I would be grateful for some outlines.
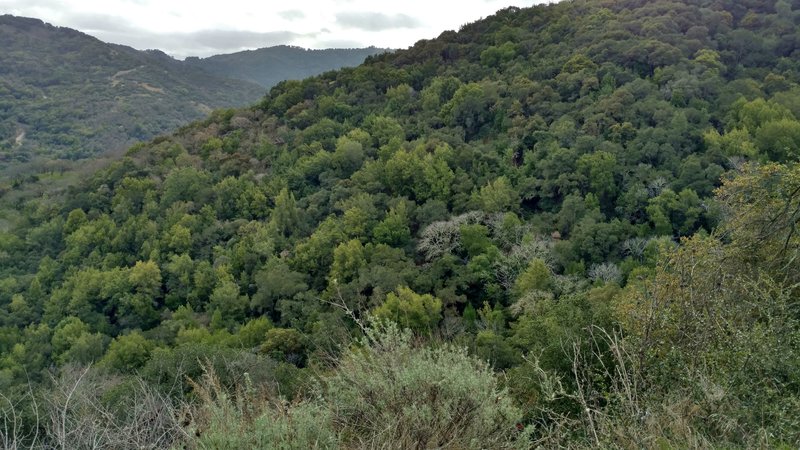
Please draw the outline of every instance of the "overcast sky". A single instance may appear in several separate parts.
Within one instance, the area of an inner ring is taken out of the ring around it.
[[[497,10],[509,6],[529,6],[535,3],[547,3],[547,0],[334,0],[327,1],[311,0],[272,1],[266,0],[0,0],[0,13],[39,18],[54,25],[74,28],[108,42],[123,44],[139,49],[158,48],[175,57],[204,56],[282,44],[296,45],[309,48],[358,47],[406,48],[418,40],[437,37],[444,30],[457,29],[464,24],[492,14]]]

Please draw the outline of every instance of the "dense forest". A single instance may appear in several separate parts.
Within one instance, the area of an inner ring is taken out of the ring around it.
[[[395,53],[370,57],[360,66],[278,85],[253,107],[215,111],[207,119],[128,150],[127,155],[60,195],[19,202],[20,216],[0,237],[0,387],[4,445],[70,448],[796,448],[800,443],[800,246],[800,0],[573,0],[521,9],[511,8]]]

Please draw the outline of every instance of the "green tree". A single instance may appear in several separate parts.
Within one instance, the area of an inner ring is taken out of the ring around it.
[[[86,365],[99,360],[103,355],[107,338],[98,333],[91,333],[88,326],[75,317],[68,317],[61,321],[55,328],[53,332],[52,342],[53,357],[59,365],[71,363]]]
[[[491,107],[494,102],[490,92],[490,88],[480,83],[469,83],[461,86],[456,90],[451,100],[443,106],[440,114],[449,125],[462,127],[466,134],[464,138],[468,141],[477,136],[485,125],[491,123],[494,118],[493,112]]]
[[[250,303],[247,296],[240,294],[240,289],[238,285],[227,271],[225,267],[221,267],[218,271],[217,277],[219,281],[211,294],[207,308],[209,311],[220,315],[222,322],[217,324],[229,329],[236,324],[242,322],[247,312]]]
[[[395,206],[390,209],[386,217],[373,229],[373,234],[377,242],[386,244],[392,246],[402,247],[406,245],[411,238],[411,231],[409,227],[409,220],[405,201],[401,201]]]
[[[300,367],[305,366],[306,356],[306,341],[302,334],[295,329],[277,328],[272,328],[267,331],[265,339],[260,350],[277,360],[288,362]]]
[[[405,328],[409,328],[418,332],[429,333],[435,329],[441,319],[442,301],[429,294],[420,295],[406,287],[401,287],[395,292],[390,292],[383,304],[373,311],[376,318],[390,320]]]
[[[137,332],[134,332],[126,335],[119,336],[111,342],[106,353],[99,363],[102,366],[119,373],[126,374],[132,373],[144,366],[149,358],[151,353],[155,348],[155,344]]]
[[[614,206],[618,189],[615,175],[618,168],[618,164],[616,159],[613,154],[603,151],[597,151],[597,152],[585,154],[580,157],[577,162],[577,171],[583,178],[582,183],[585,185],[584,192],[591,192],[597,195],[600,199],[604,211],[610,211]]]
[[[501,176],[482,187],[477,194],[477,201],[481,210],[488,213],[511,212],[515,212],[518,207],[519,199],[518,194],[507,177]]]
[[[797,161],[800,156],[800,121],[789,119],[783,119],[775,121],[771,121],[764,124],[756,131],[755,138],[755,142],[758,149],[765,153],[771,161],[782,162]]]
[[[515,282],[514,287],[515,293],[519,296],[531,291],[550,291],[553,287],[553,275],[552,270],[542,258],[533,258],[530,262],[525,270],[519,276]]]
[[[294,296],[307,290],[308,286],[305,275],[301,273],[293,271],[285,261],[276,258],[272,258],[255,274],[254,279],[257,290],[252,296],[250,305],[252,309],[263,313],[270,312],[274,312],[276,304],[280,300],[293,298]]]
[[[270,219],[270,224],[280,233],[285,236],[291,236],[298,233],[301,224],[300,220],[299,211],[296,205],[296,201],[293,193],[284,187],[275,198],[275,206],[272,211]]]

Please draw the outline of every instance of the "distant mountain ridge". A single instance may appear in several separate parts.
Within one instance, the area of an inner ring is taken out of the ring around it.
[[[2,15],[0,19],[0,169],[35,160],[78,159],[124,149],[138,141],[147,140],[205,116],[214,109],[248,105],[260,99],[268,87],[284,79],[302,78],[346,65],[358,65],[366,56],[382,51],[377,49],[331,50],[308,51],[288,46],[184,61],[176,60],[159,50],[140,51],[126,46],[106,43],[74,29],[54,26],[37,19]]]
[[[268,89],[284,80],[299,80],[331,70],[360,65],[367,57],[377,54],[387,52],[392,50],[373,47],[348,49],[328,49],[316,50],[284,45],[213,56],[206,58],[190,57],[185,60],[187,64],[204,69],[212,74],[256,83]]]
[[[0,17],[0,162],[27,161],[37,156],[75,159],[106,151],[124,148],[139,140],[148,139],[206,115],[211,109],[246,104],[259,98],[265,92],[259,85],[223,78],[190,67],[159,52],[138,50],[125,46],[105,43],[93,37],[72,29],[49,25],[40,20],[5,15]]]

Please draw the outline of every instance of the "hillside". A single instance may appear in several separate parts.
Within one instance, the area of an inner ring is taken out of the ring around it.
[[[68,28],[55,27],[38,20],[5,15],[0,18],[0,131],[0,160],[4,163],[27,161],[37,156],[77,159],[100,153],[122,149],[140,140],[146,140],[207,115],[212,109],[242,105],[255,101],[263,94],[263,89],[254,84],[219,77],[189,68],[158,51],[138,51],[128,47],[104,43],[90,36]]]
[[[574,0],[522,9],[510,8],[402,51],[370,57],[360,66],[276,85],[257,105],[217,112],[174,133],[130,148],[124,157],[64,192],[19,203],[20,216],[0,236],[0,389],[11,399],[4,416],[26,418],[17,434],[56,447],[78,448],[101,441],[111,448],[723,448],[797,448],[800,444],[800,314],[800,236],[796,233],[800,213],[800,1],[684,0]],[[52,420],[37,422],[35,405],[48,405]]]
[[[191,57],[186,59],[186,63],[194,67],[198,67],[208,72],[219,76],[247,81],[258,84],[265,88],[270,88],[285,80],[298,80],[345,67],[353,67],[362,63],[366,57],[389,51],[373,47],[358,49],[330,49],[314,50],[288,46],[275,46],[271,47],[203,58]]]
[[[307,50],[290,47],[275,47],[208,58],[178,61],[157,50],[140,51],[124,46],[106,43],[72,29],[52,26],[39,20],[4,15],[0,19],[0,169],[39,158],[45,161],[54,158],[73,160],[120,151],[139,141],[147,140],[206,116],[214,109],[241,106],[260,100],[267,88],[285,79],[298,79],[346,66],[358,65],[368,56],[381,51],[377,49]]]

